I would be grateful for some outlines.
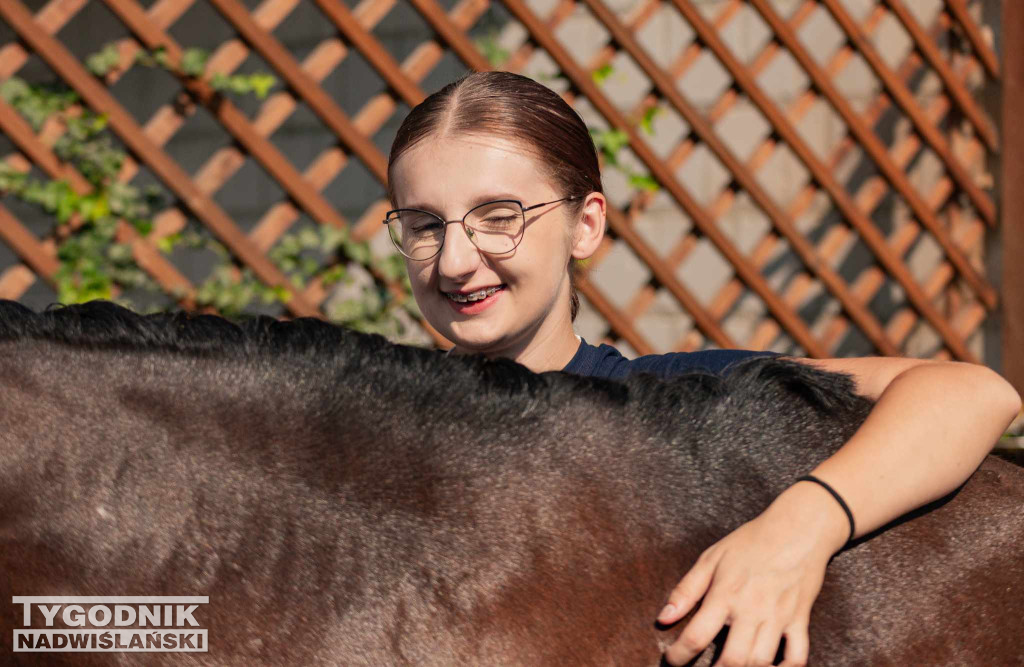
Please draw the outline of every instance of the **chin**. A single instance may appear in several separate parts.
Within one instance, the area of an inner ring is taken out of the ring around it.
[[[504,337],[490,327],[470,326],[472,327],[447,327],[448,331],[444,334],[459,347],[466,351],[480,353],[485,353],[499,343]]]

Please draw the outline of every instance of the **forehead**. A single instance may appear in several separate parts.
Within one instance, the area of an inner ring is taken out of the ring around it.
[[[552,195],[555,190],[542,164],[526,145],[500,137],[488,135],[471,135],[456,137],[427,137],[407,151],[394,163],[391,174],[396,206],[427,204],[436,207],[466,206],[484,196],[492,194],[515,195],[525,200]]]

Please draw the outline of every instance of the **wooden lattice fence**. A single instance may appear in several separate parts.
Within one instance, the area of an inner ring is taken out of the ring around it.
[[[327,317],[334,288],[318,278],[292,289],[289,269],[272,260],[273,249],[290,230],[321,225],[348,230],[380,255],[391,252],[382,229],[387,145],[408,108],[463,71],[498,67],[538,77],[563,94],[587,120],[605,156],[610,232],[580,288],[584,303],[577,329],[593,342],[607,340],[634,354],[711,346],[764,348],[819,357],[879,353],[984,361],[994,355],[985,328],[1001,297],[987,270],[986,244],[998,222],[992,167],[999,144],[997,124],[988,108],[1001,73],[992,40],[997,4],[949,0],[364,0],[353,6],[337,0],[49,0],[0,0],[0,79],[61,80],[81,98],[63,113],[73,116],[80,105],[102,114],[130,157],[119,166],[118,182],[159,185],[170,202],[154,214],[152,229],[118,221],[115,238],[171,301],[196,306],[203,271],[161,243],[193,224],[215,237],[229,251],[235,272],[293,293],[273,314]],[[0,205],[0,297],[47,303],[62,262],[57,246],[83,222],[79,214],[55,229],[9,194]],[[96,186],[55,150],[69,123],[52,119],[35,128],[13,105],[0,100],[0,128],[7,167],[64,182],[79,198]],[[215,91],[213,77],[254,70],[271,72],[280,83],[264,101]],[[365,274],[398,304],[407,299],[399,277],[368,260]],[[151,91],[139,77],[138,53],[160,54],[162,87]],[[187,49],[199,45],[211,50],[201,72],[186,73]],[[108,67],[98,75],[86,68],[87,55],[107,45]],[[409,320],[407,336],[444,344],[437,334]],[[353,261],[328,255],[323,263]]]

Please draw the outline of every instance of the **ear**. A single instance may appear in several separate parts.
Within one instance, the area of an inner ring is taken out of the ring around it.
[[[574,233],[574,243],[572,253],[573,258],[579,260],[586,259],[593,255],[600,245],[605,233],[607,200],[603,194],[598,192],[593,192],[586,196],[581,212],[581,216],[577,221]]]

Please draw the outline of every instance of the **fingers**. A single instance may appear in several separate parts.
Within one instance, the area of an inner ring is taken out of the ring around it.
[[[771,658],[765,663],[756,662],[751,659],[751,651],[760,626],[755,624],[739,622],[731,626],[729,630],[725,645],[715,667],[746,667],[750,665],[771,665]]]
[[[794,622],[783,632],[769,622],[758,624],[739,622],[730,627],[724,647],[714,667],[767,667],[773,665],[784,635],[786,639],[784,660],[779,667],[805,667],[808,661],[809,641],[807,621]],[[722,613],[710,613],[704,618],[697,614],[676,642],[665,654],[666,661],[675,666],[687,664],[703,652],[725,624],[729,613],[721,606]]]
[[[717,562],[713,551],[709,549],[702,554],[694,565],[670,594],[668,601],[657,617],[658,622],[667,625],[674,623],[687,614],[705,594],[710,586]]]
[[[792,623],[785,632],[786,640],[786,648],[783,662],[779,667],[803,667],[807,664],[809,656],[809,646],[808,619],[804,618],[797,622]]]
[[[767,666],[772,665],[778,652],[782,637],[782,632],[776,624],[767,622],[761,625],[754,640],[747,660],[744,664],[759,666]]]
[[[665,658],[669,664],[677,666],[686,664],[692,660],[706,648],[720,631],[725,624],[728,616],[728,608],[724,605],[705,602],[695,616],[691,619],[675,642],[665,651]]]

